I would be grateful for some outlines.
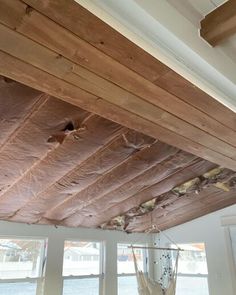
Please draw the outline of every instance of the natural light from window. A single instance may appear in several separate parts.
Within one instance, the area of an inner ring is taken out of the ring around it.
[[[76,294],[91,295],[97,295],[101,294],[102,287],[103,271],[102,267],[103,263],[101,262],[102,256],[102,247],[101,243],[88,241],[66,241],[64,245],[63,275],[64,280],[63,295],[72,295]]]
[[[185,251],[181,251],[178,265],[178,269],[177,286],[176,295],[209,295],[208,286],[208,273],[206,255],[204,243],[194,243],[192,244],[179,244],[178,246]]]
[[[9,295],[34,295],[39,294],[42,292],[43,282],[43,270],[45,262],[46,252],[46,241],[44,240],[20,239],[0,238],[0,294]]]
[[[135,274],[135,270],[134,265],[132,250],[133,249],[129,248],[130,244],[118,244],[117,249],[117,261],[118,283],[118,295],[138,295],[137,282]],[[134,249],[135,254],[139,267],[142,271],[147,272],[147,251],[144,249]],[[138,246],[146,246],[144,245],[135,245]]]

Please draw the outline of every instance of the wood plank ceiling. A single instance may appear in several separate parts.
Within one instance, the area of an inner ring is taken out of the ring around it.
[[[129,232],[145,232],[154,223],[163,229],[180,223],[235,203],[235,191],[236,175],[232,170],[217,167],[217,165],[143,134],[125,127],[65,102],[3,77],[0,80],[0,116],[1,120],[0,149],[0,220],[39,224],[51,224],[78,227],[117,229]]]
[[[235,114],[220,104],[134,44],[72,0],[49,0],[45,1],[37,0],[0,0],[0,73],[5,76],[54,96],[130,128],[148,135],[181,149],[218,164],[234,170],[236,166],[236,133]]]
[[[6,77],[1,79],[0,98],[1,112],[0,193],[0,219],[20,222],[120,229],[128,231],[146,231],[153,220],[162,228],[169,227],[235,203],[234,190],[236,163],[236,118],[235,114],[131,42],[72,0],[0,0],[0,74]],[[204,174],[216,168],[212,173]]]

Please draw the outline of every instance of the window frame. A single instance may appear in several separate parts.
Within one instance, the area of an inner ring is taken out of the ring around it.
[[[119,277],[136,277],[135,271],[134,273],[118,273],[118,246],[121,245],[127,245],[127,248],[130,245],[136,246],[147,247],[147,243],[133,243],[122,242],[118,242],[117,245],[117,280],[117,295],[119,292]],[[149,269],[149,266],[148,253],[147,249],[143,249],[143,271],[144,273],[148,273]]]
[[[99,295],[103,295],[104,289],[105,266],[105,259],[104,261],[105,253],[105,242],[100,240],[82,239],[68,239],[64,240],[63,262],[62,273],[62,277],[63,285],[62,294],[64,294],[64,281],[67,280],[75,279],[76,280],[83,279],[87,279],[98,278],[99,280]],[[64,263],[65,243],[67,242],[83,242],[98,243],[100,244],[99,251],[99,274],[95,275],[94,274],[86,275],[71,275],[65,276],[63,275]]]
[[[25,283],[23,282],[30,283],[36,283],[36,294],[34,295],[43,295],[44,284],[45,278],[46,264],[47,256],[47,252],[48,238],[42,237],[20,236],[16,236],[0,235],[0,239],[13,240],[19,240],[26,241],[28,240],[41,241],[45,244],[44,245],[41,249],[39,257],[40,257],[39,273],[37,277],[33,277],[17,278],[1,279],[0,277],[0,284],[9,283],[9,284],[14,283]]]
[[[187,245],[202,244],[204,245],[204,250],[206,255],[207,273],[208,274],[204,274],[196,273],[198,274],[190,273],[185,273],[177,272],[177,284],[178,282],[178,277],[187,278],[206,278],[207,281],[208,295],[210,295],[209,288],[209,277],[208,268],[207,257],[207,253],[206,249],[205,244],[204,242],[188,242],[186,243],[177,243],[177,246],[180,248],[182,248],[183,245]],[[167,247],[172,248],[176,247],[175,246],[175,245],[168,243]]]

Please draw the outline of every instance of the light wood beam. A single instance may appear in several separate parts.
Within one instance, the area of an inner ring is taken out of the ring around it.
[[[231,36],[236,33],[236,0],[230,0],[225,3],[217,8],[213,11],[207,15],[205,17],[201,22],[201,26],[200,33],[201,37],[207,41],[211,46],[215,46],[219,44]]]

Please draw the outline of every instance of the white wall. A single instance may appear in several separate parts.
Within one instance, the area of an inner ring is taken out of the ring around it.
[[[61,295],[63,286],[62,275],[63,254],[64,246],[64,241],[73,239],[76,240],[85,240],[100,241],[105,243],[105,282],[104,287],[106,295],[117,295],[117,243],[150,243],[151,239],[151,234],[127,234],[120,232],[90,229],[70,228],[49,226],[45,225],[31,225],[16,223],[6,222],[0,221],[0,237],[17,237],[48,238],[48,243],[47,262],[46,269],[45,282],[44,295]]]
[[[46,270],[45,289],[45,295],[62,295],[62,269],[64,240],[76,239],[81,240],[92,240],[105,242],[106,251],[105,256],[105,291],[107,295],[117,295],[117,281],[116,277],[117,271],[117,243],[151,243],[151,235],[143,234],[144,235],[130,234],[128,235],[120,232],[73,228],[46,226],[33,225],[5,222],[0,222],[0,236],[21,237],[29,237],[48,238],[48,257]],[[234,222],[236,219],[231,217],[236,215],[236,205],[230,207],[205,216],[179,226],[175,227],[165,232],[177,243],[183,243],[204,242],[206,247],[207,259],[209,275],[209,287],[210,295],[220,295],[224,294],[231,295],[236,295],[235,285],[236,279],[232,266],[232,257],[230,254],[230,248],[226,238],[227,227],[222,226]],[[161,243],[166,245],[166,240],[161,236]],[[157,234],[154,238],[158,239]]]
[[[232,257],[229,246],[230,240],[227,239],[227,229],[222,224],[222,220],[229,219],[228,216],[236,216],[236,205],[224,209],[213,213],[184,224],[174,227],[171,229],[164,232],[177,243],[187,243],[204,242],[206,249],[207,259],[209,278],[208,276],[209,291],[210,295],[220,295],[224,294],[231,295],[236,295],[235,284],[236,278],[232,268]],[[166,244],[166,240],[163,235],[159,235],[161,245]],[[155,239],[159,239],[157,235]]]

